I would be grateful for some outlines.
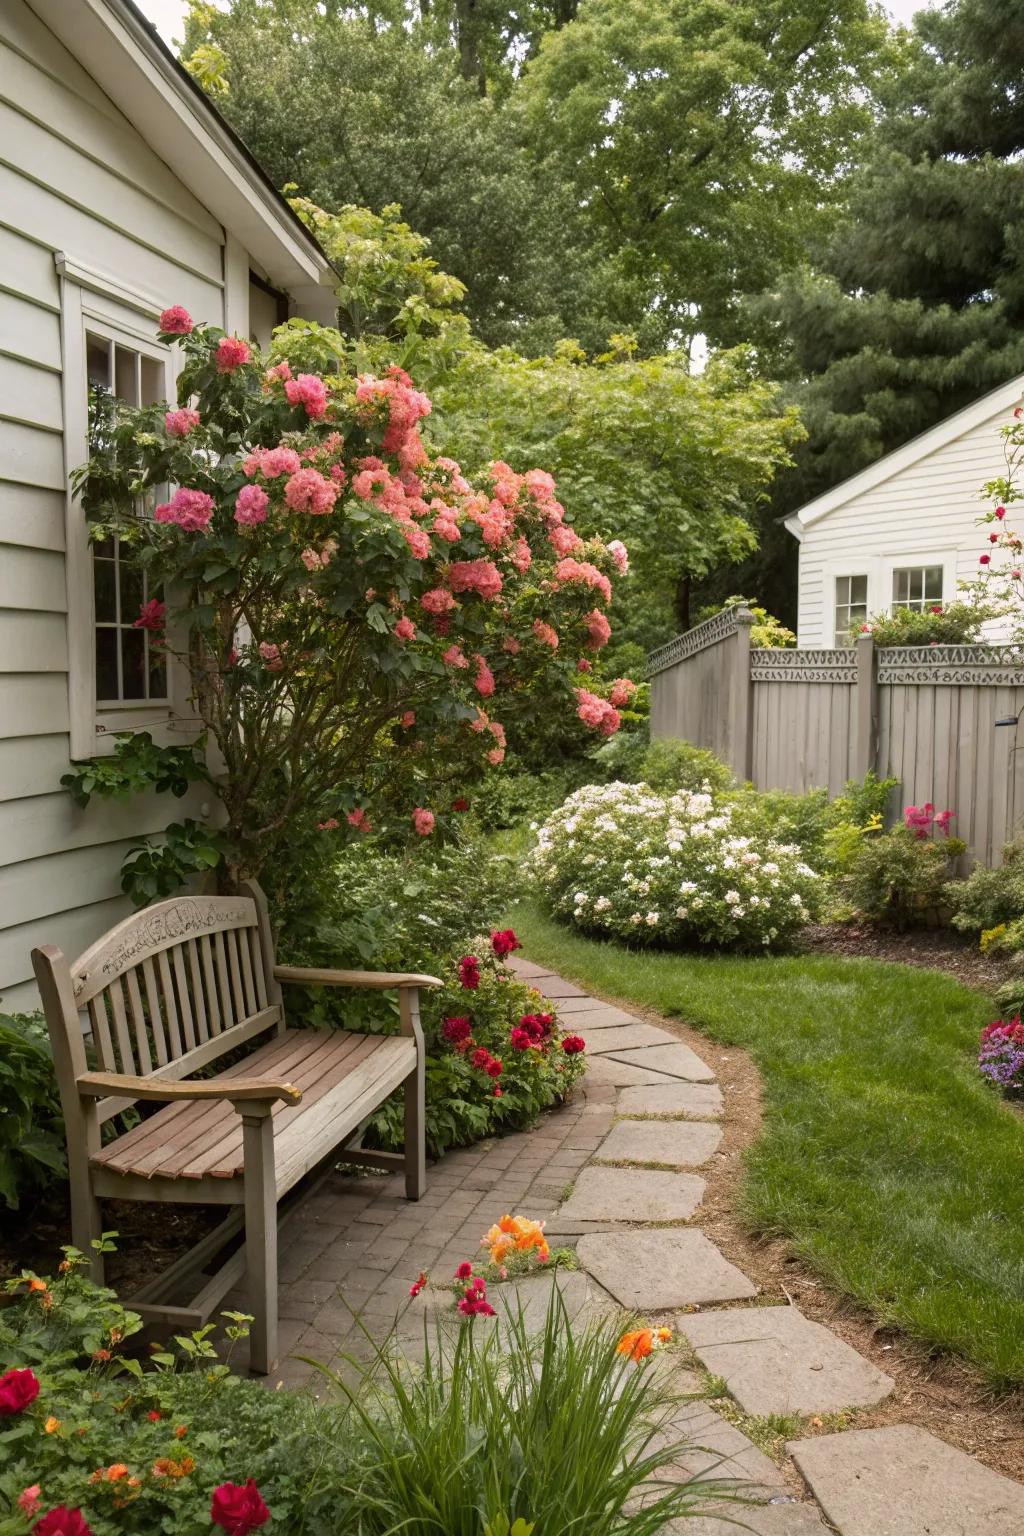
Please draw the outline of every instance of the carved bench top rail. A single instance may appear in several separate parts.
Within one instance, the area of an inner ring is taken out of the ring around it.
[[[750,659],[750,675],[753,683],[781,682],[786,683],[827,683],[853,685],[857,680],[857,661],[854,649],[848,647],[831,649],[786,649],[776,648],[751,650]]]
[[[877,680],[880,684],[939,685],[1024,686],[1024,648],[1011,645],[965,644],[918,647],[883,647],[877,649]]]
[[[136,965],[189,939],[240,928],[257,927],[256,903],[249,898],[195,896],[175,898],[154,905],[124,920],[82,955],[71,968],[75,1001],[81,1008],[100,993],[111,981]]]
[[[680,662],[687,659],[735,634],[743,623],[753,623],[753,618],[746,609],[734,606],[723,610],[705,622],[678,636],[647,656],[646,671],[648,678]]]

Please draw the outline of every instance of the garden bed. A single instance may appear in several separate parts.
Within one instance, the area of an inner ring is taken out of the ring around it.
[[[941,971],[953,976],[964,985],[992,993],[1015,974],[1003,956],[980,952],[976,936],[963,934],[951,928],[915,929],[903,932],[861,924],[817,924],[806,927],[798,936],[797,943],[801,952],[895,962]]]

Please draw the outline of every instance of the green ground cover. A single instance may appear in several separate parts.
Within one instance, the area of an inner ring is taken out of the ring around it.
[[[826,1281],[922,1342],[973,1361],[995,1387],[1024,1383],[1024,1122],[976,1073],[977,1032],[994,1014],[989,999],[940,973],[893,964],[826,957],[747,958],[628,951],[613,943],[585,939],[552,922],[536,906],[524,901],[513,916],[528,956],[597,993],[683,1019],[716,1042],[749,1050],[764,1080],[765,1128],[748,1156],[740,1215],[756,1230],[784,1235]]]

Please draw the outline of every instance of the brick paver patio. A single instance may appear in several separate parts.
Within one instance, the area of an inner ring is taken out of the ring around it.
[[[409,1286],[421,1270],[446,1280],[462,1260],[477,1258],[482,1232],[507,1211],[544,1219],[552,1246],[577,1246],[584,1274],[555,1272],[571,1309],[614,1310],[625,1296],[650,1322],[667,1323],[710,1369],[735,1387],[735,1396],[752,1414],[804,1415],[878,1402],[891,1392],[893,1382],[853,1349],[794,1309],[757,1306],[754,1287],[700,1231],[701,1164],[713,1155],[723,1102],[711,1068],[670,1034],[583,994],[578,987],[528,961],[514,967],[565,1008],[572,1025],[587,1041],[590,1069],[572,1102],[545,1115],[536,1128],[451,1152],[429,1170],[427,1195],[416,1205],[405,1202],[400,1176],[335,1173],[281,1227],[281,1365],[273,1380],[296,1386],[318,1379],[301,1355],[331,1366],[341,1355],[365,1356],[389,1333],[401,1311],[398,1339],[414,1358],[430,1293],[409,1308]],[[914,1536],[965,1536],[976,1514],[987,1536],[1019,1536],[1024,1529],[1024,1489],[917,1427],[903,1426],[795,1438],[784,1466],[771,1461],[738,1426],[692,1395],[664,1431],[690,1444],[673,1475],[738,1479],[749,1504],[728,1507],[729,1526],[716,1517],[679,1523],[677,1536],[748,1529],[770,1536]],[[676,1373],[679,1391],[700,1394],[692,1356],[672,1353],[661,1360]],[[540,1323],[545,1279],[529,1279],[517,1285]]]

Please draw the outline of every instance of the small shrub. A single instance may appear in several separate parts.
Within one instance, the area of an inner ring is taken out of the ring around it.
[[[579,790],[545,823],[531,861],[540,894],[554,912],[586,931],[608,935],[640,945],[709,944],[725,948],[755,950],[783,944],[817,907],[819,880],[794,846],[738,835],[729,804],[715,804],[710,795],[683,791],[671,796],[656,795],[649,787],[616,784]]]
[[[41,1015],[0,1015],[0,1197],[9,1208],[15,1209],[27,1194],[38,1194],[66,1174],[62,1113],[46,1027]]]
[[[754,600],[734,595],[728,598],[721,604],[702,607],[696,614],[695,623],[699,624],[732,607],[744,606],[751,612],[755,621],[750,630],[750,641],[752,648],[791,648],[796,646],[797,636],[777,618]]]
[[[577,783],[585,764],[568,764],[539,772],[525,771],[519,761],[510,756],[506,764],[488,774],[473,791],[470,803],[473,814],[479,826],[486,831],[508,830],[524,822],[545,817]],[[601,747],[601,751],[620,742],[620,732]]]
[[[1019,837],[1003,847],[1003,863],[995,869],[977,863],[970,876],[950,890],[950,902],[954,909],[952,923],[961,931],[993,934],[998,927],[1004,930],[998,937],[997,947],[1016,948],[1021,946],[1008,939],[1009,926],[1024,917],[1024,837]],[[991,937],[985,947],[993,947]]]
[[[826,789],[812,789],[800,794],[783,790],[756,790],[750,785],[743,785],[727,798],[734,807],[737,826],[747,835],[798,844],[807,863],[820,872],[835,873],[847,867],[866,831],[880,829],[888,797],[899,781],[895,779],[880,780],[870,771],[863,780],[849,780],[842,795],[831,800]]]
[[[985,1027],[980,1035],[978,1063],[982,1075],[1009,1093],[1016,1094],[1024,1090],[1024,1025],[1017,1014],[1005,1022],[1001,1019]]]
[[[550,1004],[539,991],[516,979],[501,961],[509,944],[519,947],[513,933],[507,931],[477,938],[470,951],[440,969],[445,986],[422,996],[427,1050],[427,1142],[433,1154],[503,1130],[520,1129],[533,1123],[540,1112],[567,1096],[586,1068],[580,1037],[564,1033]],[[394,1098],[379,1110],[371,1122],[371,1140],[386,1149],[403,1145],[402,1099]]]
[[[876,922],[893,924],[900,929],[933,921],[948,903],[954,862],[966,849],[961,839],[942,834],[937,840],[927,836],[920,819],[933,808],[907,807],[905,824],[881,834],[864,838],[841,885],[852,906],[864,916]],[[928,826],[935,820],[929,815]]]
[[[736,784],[731,769],[710,750],[695,746],[686,741],[668,738],[658,738],[650,743],[639,766],[639,776],[634,782],[648,784],[652,790],[670,793],[681,791],[696,793],[706,790],[713,794],[719,794]]]
[[[892,612],[873,616],[862,631],[871,633],[877,647],[973,643],[977,640],[983,623],[994,616],[996,611],[991,605],[963,602],[954,602],[944,606],[939,603],[923,611],[898,608]]]

